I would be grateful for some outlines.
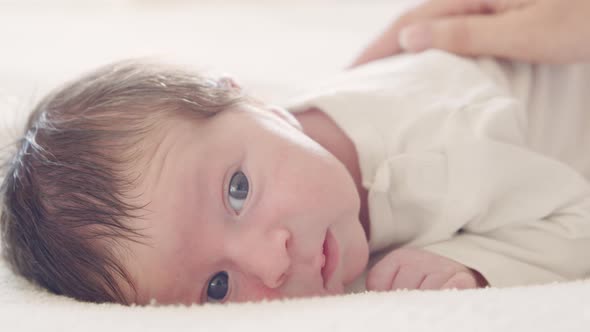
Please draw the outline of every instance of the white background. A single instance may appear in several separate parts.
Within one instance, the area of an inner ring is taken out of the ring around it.
[[[243,0],[224,1],[102,0],[88,1],[60,0],[56,1],[0,0],[0,109],[2,126],[6,126],[15,113],[24,114],[50,89],[82,73],[103,64],[129,57],[149,56],[229,73],[256,94],[275,102],[303,85],[341,70],[393,19],[399,7],[409,1],[351,0],[303,0],[299,1]]]

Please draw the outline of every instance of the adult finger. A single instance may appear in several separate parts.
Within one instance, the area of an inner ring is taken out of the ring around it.
[[[471,56],[486,55],[505,57],[521,60],[529,60],[531,51],[531,35],[526,30],[533,18],[529,11],[517,10],[494,15],[476,15],[437,19],[429,22],[423,22],[404,28],[400,33],[400,45],[405,51],[418,52],[430,48],[436,48],[463,55]]]
[[[356,59],[350,67],[353,67],[381,58],[394,55],[403,51],[398,42],[401,29],[410,24],[420,22],[437,17],[453,15],[496,12],[507,8],[507,2],[502,0],[433,0],[426,1],[408,11],[397,19],[363,51]]]

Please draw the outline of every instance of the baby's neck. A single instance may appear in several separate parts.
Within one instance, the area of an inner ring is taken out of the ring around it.
[[[357,151],[353,143],[343,130],[331,119],[323,112],[315,107],[301,112],[293,114],[301,124],[306,135],[321,145],[343,163],[351,175],[355,183],[360,198],[361,204],[359,218],[368,241],[370,238],[370,223],[368,211],[367,200],[368,192],[362,185],[362,181]]]

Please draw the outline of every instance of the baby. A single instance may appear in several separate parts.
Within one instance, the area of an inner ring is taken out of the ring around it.
[[[554,68],[497,62],[487,59],[473,61],[431,50],[418,55],[395,57],[360,67],[285,105],[288,111],[247,96],[231,78],[211,77],[169,66],[130,61],[109,65],[64,87],[42,100],[33,112],[4,181],[1,222],[5,256],[16,272],[52,291],[86,301],[147,304],[154,300],[160,304],[242,301],[345,293],[366,270],[366,290],[502,287],[584,278],[590,275],[590,154],[586,153],[590,143],[590,113],[579,80],[590,77],[576,68]],[[370,253],[376,264],[368,264]]]

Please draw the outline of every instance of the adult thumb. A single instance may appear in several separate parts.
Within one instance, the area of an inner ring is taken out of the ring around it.
[[[399,38],[399,45],[403,50],[411,52],[419,52],[431,48],[436,48],[462,55],[471,56],[486,55],[506,57],[520,56],[518,48],[522,48],[521,34],[516,32],[523,29],[517,25],[516,26],[511,18],[504,15],[471,15],[425,21],[407,26],[400,31]]]

